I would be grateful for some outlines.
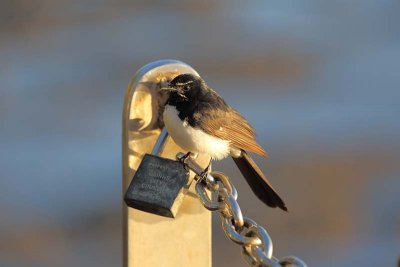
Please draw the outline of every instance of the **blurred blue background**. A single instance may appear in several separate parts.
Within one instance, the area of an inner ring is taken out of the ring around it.
[[[311,266],[394,266],[400,254],[400,87],[400,1],[324,1],[310,0],[288,1],[126,1],[104,0],[100,1],[2,0],[0,7],[0,266],[121,266],[121,115],[124,92],[132,74],[142,66],[152,61],[167,58],[179,59],[193,66],[203,78],[250,121],[256,129],[259,141],[269,152],[269,159],[256,158],[288,204],[289,213],[267,208],[260,203],[241,179],[229,159],[214,165],[214,169],[222,170],[230,174],[239,191],[239,202],[247,215],[266,227],[274,241],[274,254],[279,257],[290,254],[298,255]],[[214,266],[244,266],[239,247],[225,239],[217,216],[214,220]]]

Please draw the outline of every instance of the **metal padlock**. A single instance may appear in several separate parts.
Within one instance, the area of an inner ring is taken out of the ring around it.
[[[184,198],[185,192],[187,188],[189,180],[189,171],[185,169],[184,165],[178,161],[160,157],[157,155],[165,145],[168,134],[164,128],[161,132],[156,144],[153,149],[152,154],[146,154],[143,158],[125,194],[124,200],[128,206],[136,209],[162,216],[175,218],[179,208]]]

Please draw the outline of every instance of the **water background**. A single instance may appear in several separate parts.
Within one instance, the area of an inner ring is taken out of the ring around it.
[[[214,164],[214,168],[228,173],[238,187],[239,201],[245,214],[267,228],[274,242],[274,254],[279,257],[291,254],[299,256],[311,266],[394,266],[400,254],[400,78],[400,1],[333,1],[302,0],[296,1],[138,1],[88,0],[82,1],[18,0],[0,2],[0,266],[121,266],[121,115],[124,92],[132,74],[143,65],[155,60],[170,58],[182,60],[194,67],[208,83],[252,123],[257,132],[259,141],[269,152],[269,159],[256,158],[288,204],[289,213],[266,208],[259,202],[239,176],[230,159]],[[226,239],[219,224],[219,217],[214,217],[213,266],[244,266],[238,247]]]

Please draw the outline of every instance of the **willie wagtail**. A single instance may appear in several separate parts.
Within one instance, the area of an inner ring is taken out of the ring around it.
[[[206,84],[204,80],[191,74],[181,74],[174,78],[164,90],[169,92],[168,98],[163,115],[164,124],[169,134],[178,145],[187,150],[193,153],[202,153],[209,154],[213,160],[220,160],[230,155],[238,167],[256,196],[267,205],[271,207],[278,207],[283,210],[287,211],[286,205],[273,188],[263,173],[246,151],[255,153],[262,156],[266,156],[265,150],[256,142],[254,129],[240,113],[228,105],[221,96],[220,96]]]

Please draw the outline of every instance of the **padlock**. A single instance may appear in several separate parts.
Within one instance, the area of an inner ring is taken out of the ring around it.
[[[165,144],[168,135],[164,127],[153,149],[152,154],[145,154],[125,194],[124,200],[128,206],[143,211],[167,217],[175,218],[179,208],[183,200],[188,187],[189,177],[189,172],[180,161],[163,158],[158,155]]]

